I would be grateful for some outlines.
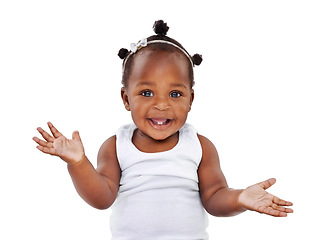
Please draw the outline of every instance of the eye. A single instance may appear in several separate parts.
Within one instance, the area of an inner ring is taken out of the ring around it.
[[[178,91],[174,91],[170,93],[170,97],[174,98],[178,98],[182,96],[182,93]]]
[[[153,95],[153,93],[149,90],[145,90],[140,93],[140,94],[145,97],[152,97]]]

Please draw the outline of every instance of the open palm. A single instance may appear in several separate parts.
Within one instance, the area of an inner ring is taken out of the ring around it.
[[[52,123],[49,122],[48,125],[52,134],[52,136],[41,128],[36,128],[45,140],[38,139],[40,138],[34,137],[33,140],[38,144],[37,148],[44,153],[60,157],[61,159],[70,164],[78,163],[82,158],[84,154],[84,148],[78,131],[73,132],[72,139],[68,139],[55,128]]]
[[[267,189],[273,185],[276,181],[276,179],[272,178],[270,179],[251,186],[244,190],[239,197],[239,203],[247,209],[270,215],[275,216],[283,217],[287,216],[287,213],[291,213],[294,211],[290,208],[283,207],[285,206],[292,206],[292,203],[281,199],[265,191]]]

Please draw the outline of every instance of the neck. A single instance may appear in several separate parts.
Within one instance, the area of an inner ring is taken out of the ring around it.
[[[175,147],[177,144],[179,140],[179,132],[177,132],[165,139],[161,140],[156,140],[145,134],[138,129],[136,129],[133,135],[132,140],[133,144],[137,147],[136,148],[143,152],[150,153],[160,152],[167,151]]]

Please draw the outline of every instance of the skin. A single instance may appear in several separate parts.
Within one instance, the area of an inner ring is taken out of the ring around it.
[[[174,148],[179,139],[179,130],[185,123],[194,98],[194,92],[191,85],[188,73],[188,60],[181,52],[171,53],[159,51],[149,51],[147,47],[136,53],[127,86],[121,89],[121,95],[125,108],[130,111],[134,122],[138,128],[134,133],[132,141],[139,150],[145,152],[160,152]],[[37,128],[44,140],[34,137],[33,140],[38,144],[37,148],[44,153],[58,156],[68,164],[68,169],[75,187],[82,198],[93,207],[103,209],[110,207],[116,198],[118,192],[121,173],[116,153],[116,137],[112,136],[103,143],[98,154],[97,170],[94,168],[86,156],[79,132],[75,131],[70,139],[65,138],[52,124],[48,123],[51,135],[41,128]],[[274,216],[284,217],[294,211],[287,206],[292,206],[291,202],[285,201],[265,191],[276,182],[274,178],[255,184],[243,190],[235,190],[228,187],[226,180],[221,170],[217,151],[214,145],[204,136],[198,135],[203,151],[202,159],[198,169],[200,196],[204,207],[208,213],[217,216],[233,216],[246,210],[250,210]]]
[[[133,143],[139,149],[146,152],[158,152],[168,150],[174,147],[177,143],[179,138],[178,131],[185,123],[193,101],[194,95],[193,91],[190,86],[190,82],[187,71],[184,70],[188,67],[186,60],[179,55],[175,54],[169,54],[165,52],[161,52],[141,51],[135,59],[128,86],[121,89],[121,95],[126,109],[130,111],[134,122],[138,128],[133,135]],[[168,124],[159,125],[153,123],[160,121],[168,121]]]

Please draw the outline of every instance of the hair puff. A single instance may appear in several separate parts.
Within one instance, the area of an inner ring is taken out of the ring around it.
[[[170,28],[166,25],[168,24],[166,23],[162,20],[158,20],[157,22],[156,20],[153,26],[153,29],[156,34],[159,35],[166,35],[169,29]]]
[[[128,56],[129,52],[127,49],[123,48],[121,48],[118,53],[118,56],[122,59],[124,59]]]
[[[202,55],[198,54],[196,54],[191,57],[192,61],[194,64],[195,65],[199,66],[203,60]]]

